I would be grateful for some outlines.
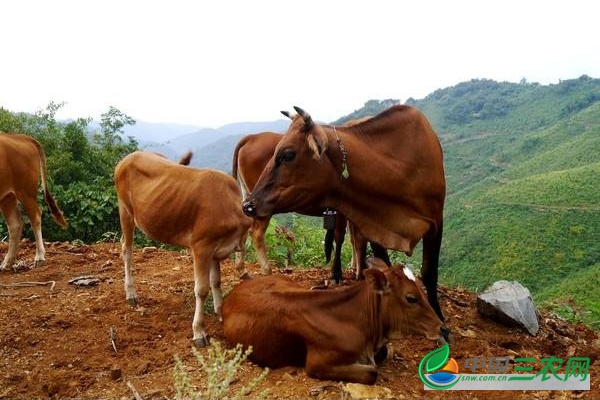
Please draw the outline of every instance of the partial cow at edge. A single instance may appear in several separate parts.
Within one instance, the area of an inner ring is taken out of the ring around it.
[[[244,215],[240,207],[241,201],[240,189],[232,177],[222,172],[209,169],[200,170],[181,165],[189,163],[191,155],[187,155],[177,164],[158,154],[137,151],[127,156],[116,166],[114,177],[118,196],[120,221],[122,230],[122,256],[124,263],[126,300],[132,305],[138,304],[131,271],[133,236],[136,226],[149,237],[167,244],[188,247],[192,252],[194,271],[194,291],[196,302],[192,327],[194,344],[198,346],[208,345],[208,339],[203,323],[203,304],[208,294],[209,284],[212,290],[215,313],[221,318],[222,295],[220,285],[220,262],[235,251],[243,251],[248,229],[252,220]],[[237,258],[242,261],[235,265],[241,277],[246,276],[242,257]]]
[[[41,223],[42,212],[37,202],[38,184],[41,179],[45,200],[57,224],[64,228],[68,225],[62,213],[48,189],[45,151],[38,141],[28,135],[9,133],[0,133],[0,209],[5,219],[9,234],[9,246],[8,251],[0,265],[0,270],[8,269],[14,264],[24,224],[22,217],[18,209],[19,202],[30,220],[35,238],[36,246],[35,267],[42,265],[45,261],[45,251]]]

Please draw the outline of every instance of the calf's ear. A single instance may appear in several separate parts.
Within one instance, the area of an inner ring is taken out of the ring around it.
[[[377,269],[368,269],[363,271],[364,275],[367,282],[372,289],[379,293],[383,292],[389,288],[389,283],[384,273]]]
[[[313,125],[313,127],[307,135],[306,138],[309,147],[313,152],[313,158],[319,161],[322,155],[326,150],[328,145],[328,140],[327,136],[324,131],[321,127],[317,125]]]

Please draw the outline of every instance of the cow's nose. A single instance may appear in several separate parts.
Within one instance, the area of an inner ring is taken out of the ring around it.
[[[256,215],[256,207],[253,201],[252,200],[248,200],[243,202],[243,206],[242,207],[243,211],[247,216],[251,217],[255,217]]]
[[[446,326],[442,326],[440,329],[440,333],[447,343],[452,343],[453,341],[453,337],[451,332]]]

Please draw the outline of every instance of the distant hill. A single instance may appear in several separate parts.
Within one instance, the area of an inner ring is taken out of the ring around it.
[[[159,143],[167,141],[188,133],[198,131],[199,127],[193,125],[166,123],[153,123],[136,120],[136,125],[126,125],[124,128],[124,136],[133,136],[140,144]],[[89,131],[100,131],[100,126],[97,121],[93,121],[88,125]]]

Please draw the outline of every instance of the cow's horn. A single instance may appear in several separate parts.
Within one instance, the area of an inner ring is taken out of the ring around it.
[[[282,114],[290,119],[293,119],[293,114],[292,116],[291,112],[287,111],[280,111]]]
[[[310,116],[311,115],[299,107],[295,106],[294,107],[294,108],[299,115],[302,116],[306,126],[309,127],[313,125],[312,117]]]

